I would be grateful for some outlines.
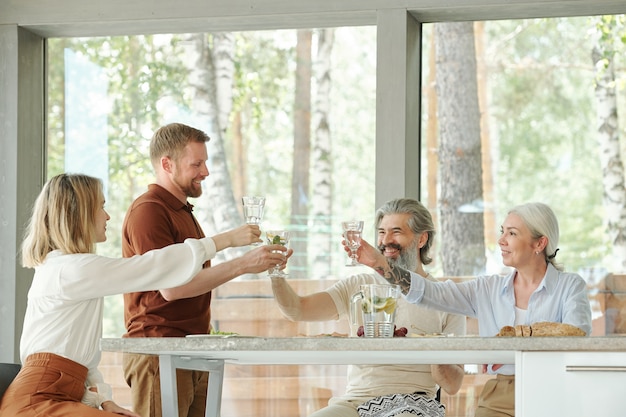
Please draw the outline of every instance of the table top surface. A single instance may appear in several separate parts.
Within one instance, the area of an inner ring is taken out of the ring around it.
[[[376,364],[402,363],[406,364],[455,363],[475,364],[490,363],[514,363],[516,352],[531,351],[612,352],[626,351],[626,337],[539,337],[533,338],[511,337],[495,337],[489,338],[465,336],[452,336],[448,337],[432,336],[396,338],[303,337],[281,338],[233,336],[196,335],[184,338],[113,338],[100,340],[103,351],[182,356],[187,357],[224,360],[229,363],[252,364]]]

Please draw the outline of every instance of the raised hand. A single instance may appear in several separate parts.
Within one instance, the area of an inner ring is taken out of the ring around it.
[[[246,224],[226,233],[230,233],[231,242],[231,247],[245,246],[250,244],[262,242],[260,237],[261,233],[260,229],[258,225],[250,224]]]
[[[267,271],[268,269],[280,266],[279,268],[283,268],[287,260],[294,251],[285,247],[286,246],[275,244],[277,245],[266,245],[258,247],[248,252],[241,257],[241,263],[242,263],[246,273],[259,273]]]
[[[376,267],[381,265],[381,261],[385,264],[387,263],[386,258],[381,254],[379,250],[371,245],[365,240],[361,239],[359,248],[356,251],[356,257],[359,263],[376,269]],[[345,239],[342,242],[345,251],[349,254],[352,252],[350,248]]]
[[[411,277],[410,272],[396,265],[390,265],[386,258],[379,250],[362,239],[361,244],[357,251],[357,260],[362,264],[371,267],[391,284],[400,286],[401,290],[405,295],[410,291]],[[343,240],[344,250],[351,251],[345,240]]]

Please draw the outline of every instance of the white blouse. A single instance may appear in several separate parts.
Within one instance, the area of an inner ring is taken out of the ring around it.
[[[49,253],[43,264],[36,267],[32,284],[28,294],[28,300],[20,346],[22,364],[28,355],[35,353],[53,353],[88,367],[87,386],[94,386],[104,380],[97,368],[100,360],[99,342],[102,335],[103,297],[123,293],[154,290],[179,286],[189,282],[201,269],[204,262],[214,257],[216,252],[215,244],[211,238],[187,239],[184,243],[176,244],[129,258],[110,258],[92,254],[64,254],[59,251]]]

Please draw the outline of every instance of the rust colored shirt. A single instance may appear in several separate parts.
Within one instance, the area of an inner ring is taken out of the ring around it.
[[[204,238],[204,233],[192,213],[193,206],[182,202],[164,188],[156,184],[150,184],[147,192],[138,197],[129,208],[124,221],[122,234],[123,240],[122,245],[123,257],[129,257],[155,249],[159,249],[175,243],[179,243],[188,238]],[[157,290],[124,294],[124,318],[127,332],[123,337],[183,337],[189,334],[209,333],[211,292],[195,297],[170,301],[166,301]],[[208,261],[205,267],[210,266]]]

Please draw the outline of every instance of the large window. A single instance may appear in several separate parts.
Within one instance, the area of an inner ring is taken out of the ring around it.
[[[154,179],[148,157],[149,137],[162,124],[178,120],[204,130],[213,138],[208,144],[210,173],[203,196],[192,203],[207,235],[242,224],[240,197],[247,194],[264,194],[268,200],[262,227],[287,226],[295,235],[292,246],[296,252],[288,270],[295,286],[303,293],[324,289],[334,280],[363,269],[345,267],[346,256],[340,246],[340,221],[359,217],[366,222],[365,239],[373,240],[375,157],[376,27],[354,27],[317,30],[225,33],[49,40],[49,175],[64,171],[80,171],[103,177],[107,186],[107,207],[111,215],[107,243],[98,248],[101,253],[119,257],[121,226],[127,206]],[[458,277],[504,272],[497,243],[501,221],[512,206],[532,200],[548,203],[559,217],[561,236],[557,260],[569,271],[581,274],[589,284],[594,317],[594,335],[626,333],[626,314],[618,291],[626,265],[624,172],[622,158],[625,142],[624,16],[428,24],[422,27],[422,110],[421,155],[415,155],[415,163],[421,163],[421,198],[438,222],[433,264],[427,267],[436,276]],[[323,398],[343,393],[345,367],[319,367],[293,372],[284,367],[228,370],[223,414],[233,415],[289,415],[295,407],[303,416],[324,405]],[[346,332],[340,323],[291,324],[280,320],[264,275],[242,277],[216,290],[212,307],[215,328],[244,334],[276,336]],[[123,333],[120,296],[107,299],[105,335],[116,337]],[[447,399],[447,415],[470,415],[474,391],[466,388],[463,401]],[[244,402],[239,394],[241,373],[268,388],[255,390]],[[228,250],[217,262],[241,252]]]
[[[120,256],[121,224],[129,204],[155,180],[147,152],[151,133],[162,124],[177,121],[205,130],[212,138],[208,145],[210,177],[205,181],[203,196],[195,201],[196,214],[208,235],[241,225],[241,195],[263,195],[267,198],[262,228],[286,227],[292,230],[294,255],[288,271],[292,278],[340,278],[351,271],[345,268],[346,257],[340,245],[341,221],[357,218],[366,221],[366,238],[373,238],[375,154],[375,27],[359,27],[319,30],[174,35],[50,40],[49,175],[64,171],[86,172],[104,179],[107,186],[107,207],[112,217],[108,229],[108,241],[98,249],[101,253]],[[123,333],[123,322],[108,314],[106,334],[117,337]],[[231,250],[220,259],[237,256],[241,250]],[[119,296],[109,301],[119,312]],[[240,279],[266,279],[265,274]]]
[[[561,235],[557,259],[570,271],[578,272],[591,281],[602,278],[606,273],[624,271],[626,255],[622,241],[624,206],[624,176],[621,155],[625,143],[624,84],[626,77],[621,60],[625,27],[623,16],[611,17],[519,20],[427,25],[424,59],[422,194],[441,222],[455,223],[471,229],[452,229],[449,235],[443,226],[439,241],[439,267],[443,275],[473,275],[476,271],[499,272],[501,268],[497,243],[500,223],[514,205],[532,201],[545,202],[553,208],[559,218]],[[482,247],[477,253],[486,255],[478,263],[443,260],[450,253],[462,253],[458,246],[476,244]],[[481,216],[478,233],[473,234],[472,217]],[[440,68],[446,63],[451,69],[447,71]]]

